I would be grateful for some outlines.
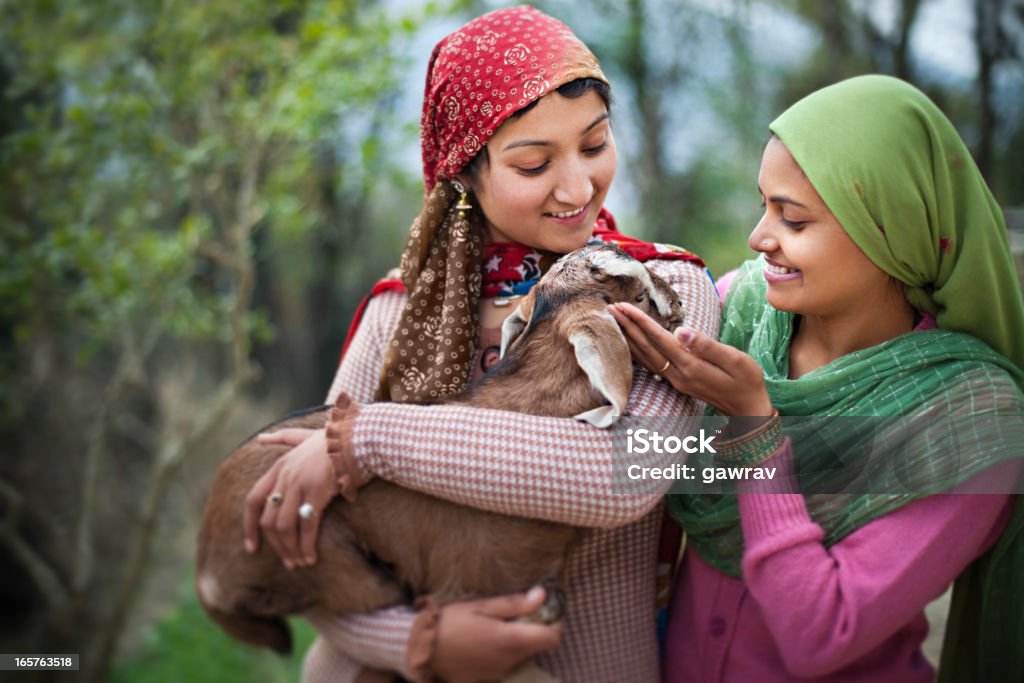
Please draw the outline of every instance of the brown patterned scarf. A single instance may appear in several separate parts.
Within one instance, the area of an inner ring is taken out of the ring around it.
[[[386,353],[376,400],[406,402],[442,397],[459,390],[470,376],[469,367],[475,348],[479,323],[478,301],[481,287],[482,229],[471,227],[475,212],[463,218],[450,208],[458,194],[450,182],[438,182],[426,200],[422,211],[413,223],[401,263],[402,280],[409,297],[397,330]]]

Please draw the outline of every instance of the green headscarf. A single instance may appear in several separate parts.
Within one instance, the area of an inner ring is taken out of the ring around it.
[[[779,116],[768,128],[779,137],[848,234],[873,263],[906,285],[907,296],[912,306],[935,316],[941,329],[964,331],[984,341],[1024,370],[1024,304],[1009,245],[1003,215],[960,136],[945,115],[919,90],[899,79],[874,74],[846,80],[805,97]]]
[[[876,265],[906,284],[911,304],[935,315],[942,329],[904,334],[879,345],[851,353],[797,379],[787,378],[793,317],[768,305],[761,259],[746,263],[733,283],[723,309],[722,341],[748,353],[761,365],[772,404],[785,416],[1023,415],[1024,411],[1024,350],[1024,308],[999,209],[953,126],[922,93],[902,81],[877,75],[851,79],[816,92],[790,108],[770,126],[852,238]],[[994,549],[973,564],[959,580],[948,630],[945,657],[956,660],[956,669],[943,663],[944,680],[1023,680],[1024,663],[1017,646],[1024,641],[1024,507],[1018,502],[1008,527]],[[1024,443],[993,455],[984,448],[952,448],[941,437],[888,442],[863,468],[868,485],[858,490],[896,490],[893,459],[918,477],[912,492],[897,494],[804,494],[810,516],[825,530],[825,545],[832,545],[857,528],[928,493],[952,487],[1002,458],[1024,452]],[[688,544],[707,561],[730,575],[739,576],[743,547],[736,496],[684,495],[668,497],[668,509],[688,533]],[[816,491],[819,454],[811,443],[814,433],[792,433],[796,471],[803,491]],[[997,433],[978,433],[977,445],[1001,436]]]

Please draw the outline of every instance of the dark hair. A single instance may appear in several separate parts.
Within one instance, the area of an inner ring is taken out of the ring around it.
[[[558,87],[555,91],[565,98],[576,99],[592,91],[597,93],[605,104],[606,108],[610,109],[612,104],[612,98],[610,86],[603,81],[589,77],[570,81]],[[475,182],[484,160],[489,160],[486,144],[464,167],[463,171]],[[539,98],[512,114],[505,120],[513,120],[518,118],[535,107],[541,99]]]

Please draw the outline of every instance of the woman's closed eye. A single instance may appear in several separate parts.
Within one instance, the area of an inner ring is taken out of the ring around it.
[[[550,160],[546,160],[538,165],[515,165],[514,168],[521,174],[529,176],[534,176],[542,174],[550,164]],[[588,156],[597,156],[606,150],[609,146],[607,138],[596,145],[582,149],[582,153]]]
[[[549,165],[551,161],[545,161],[537,166],[526,166],[516,165],[515,168],[521,174],[529,176],[533,176],[541,174]]]
[[[784,214],[780,219],[783,225],[792,230],[799,230],[803,228],[808,221],[802,220],[793,220],[787,219]],[[760,204],[760,209],[767,210],[767,203],[765,198],[762,194]]]

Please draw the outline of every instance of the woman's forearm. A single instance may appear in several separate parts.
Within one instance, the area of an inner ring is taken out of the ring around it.
[[[798,493],[740,493],[740,514],[746,547],[743,562],[743,578],[762,612],[791,674],[817,677],[844,667],[874,648],[912,620],[932,600],[939,596],[962,570],[994,541],[1004,522],[1011,496],[951,494],[924,497],[861,527],[827,549],[823,544],[824,532],[809,516],[803,496]],[[792,457],[788,442],[767,466]]]

